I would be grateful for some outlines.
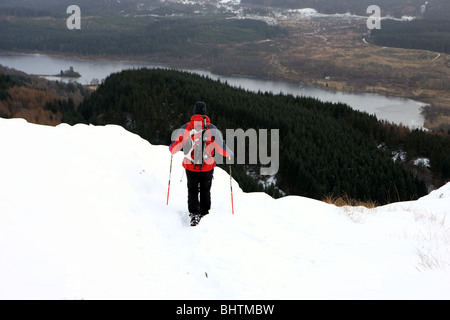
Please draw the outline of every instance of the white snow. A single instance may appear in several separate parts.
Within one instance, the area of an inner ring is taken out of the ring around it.
[[[407,153],[403,151],[399,150],[401,151],[395,151],[393,154],[392,158],[394,162],[401,161],[405,161],[407,156]]]
[[[0,299],[450,299],[450,293],[450,183],[418,201],[393,204],[370,210],[363,208],[340,208],[311,199],[293,196],[275,200],[263,193],[244,193],[233,180],[235,215],[231,214],[230,181],[227,172],[216,168],[212,191],[212,211],[196,228],[188,227],[186,177],[182,180],[181,153],[174,157],[169,206],[166,201],[170,156],[166,146],[155,146],[117,126],[62,125],[51,127],[30,124],[20,119],[0,120],[0,251]]]
[[[412,21],[416,19],[417,18],[413,16],[409,16],[403,15],[405,16],[402,16],[401,20],[404,21]]]
[[[419,158],[415,160],[413,161],[415,162],[413,162],[415,166],[431,167],[430,166],[430,160],[427,158]]]
[[[312,8],[303,8],[301,9],[289,9],[288,12],[291,13],[297,13],[301,15],[308,16],[318,15],[318,11]]]
[[[224,4],[239,5],[241,2],[241,0],[220,0],[219,3]]]

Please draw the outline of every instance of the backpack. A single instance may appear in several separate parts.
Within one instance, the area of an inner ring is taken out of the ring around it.
[[[204,116],[201,125],[196,123],[194,127],[189,132],[189,139],[186,143],[184,147],[184,156],[190,161],[194,164],[194,170],[199,165],[202,171],[205,160],[212,156],[208,155],[205,151],[206,147],[206,143],[208,139],[208,131],[211,125],[207,125],[206,118]]]

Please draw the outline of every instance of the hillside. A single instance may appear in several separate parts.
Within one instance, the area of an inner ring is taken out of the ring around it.
[[[314,8],[323,13],[344,13],[348,12],[360,15],[365,15],[367,7],[374,3],[369,0],[274,0],[200,0],[187,1],[179,0],[167,0],[163,1],[155,0],[141,0],[137,3],[133,0],[123,0],[119,1],[103,0],[92,1],[86,0],[78,0],[77,5],[90,14],[97,13],[101,11],[105,11],[109,12],[116,11],[140,11],[151,10],[157,8],[166,7],[167,13],[177,9],[180,10],[183,5],[197,9],[207,6],[213,8],[240,6],[253,9],[258,8],[287,8],[291,9],[308,8]],[[420,0],[378,0],[377,5],[381,7],[386,14],[399,18],[404,15],[411,16],[415,16],[421,13],[421,7],[427,3],[425,7],[425,18],[443,17],[448,18],[443,13],[448,7],[448,3],[444,0],[434,0],[430,1]],[[30,16],[35,16],[45,14],[57,16],[63,16],[67,7],[74,3],[69,0],[42,0],[38,2],[31,0],[3,0],[0,6],[0,12],[2,7],[7,8],[11,11],[21,8],[27,8],[26,14]]]
[[[0,173],[0,299],[321,299],[449,299],[450,276],[449,233],[450,184],[417,201],[397,203],[373,209],[338,207],[304,197],[291,197],[275,200],[263,193],[244,193],[234,180],[235,214],[231,214],[229,176],[224,170],[216,169],[212,190],[213,204],[211,212],[195,229],[188,226],[186,215],[186,182],[179,179],[182,175],[180,154],[175,156],[169,207],[165,203],[170,156],[166,146],[155,146],[118,126],[61,125],[53,127],[30,124],[18,119],[0,120],[0,136],[12,138],[1,140],[2,163]]]
[[[7,118],[23,118],[30,122],[48,125],[56,125],[61,123],[62,113],[54,109],[51,111],[48,105],[58,103],[54,101],[71,105],[72,108],[81,103],[82,100],[90,94],[89,90],[78,84],[72,83],[67,84],[62,82],[49,81],[38,77],[29,75],[0,65],[0,117]]]
[[[280,164],[277,176],[260,176],[261,163],[250,164],[247,145],[245,165],[236,165],[235,176],[245,191],[264,191],[276,198],[284,194],[302,195],[318,199],[345,197],[382,204],[394,201],[415,199],[427,193],[422,179],[430,192],[450,179],[450,141],[448,137],[410,129],[378,120],[375,116],[353,110],[347,105],[320,102],[316,99],[277,94],[247,92],[208,78],[184,72],[165,70],[151,70],[127,71],[110,76],[91,97],[85,87],[39,79],[5,68],[8,72],[0,77],[3,98],[0,102],[0,110],[6,118],[22,117],[33,123],[57,125],[62,122],[72,123],[119,124],[153,143],[169,145],[171,132],[189,119],[193,101],[201,99],[209,102],[209,114],[226,136],[228,130],[280,130]],[[238,157],[244,154],[238,150]]]
[[[249,4],[266,7],[290,8],[294,9],[305,8],[313,8],[323,13],[333,14],[334,13],[351,13],[364,16],[369,6],[374,4],[374,2],[370,0],[342,0],[338,1],[334,0],[242,0],[241,2],[245,5]],[[379,0],[375,3],[384,11],[383,15],[390,15],[400,18],[405,15],[412,16],[416,16],[420,11],[420,7],[426,2],[423,0]]]
[[[407,128],[378,121],[375,116],[353,110],[345,104],[324,103],[312,98],[268,93],[252,93],[198,75],[172,70],[143,69],[112,74],[76,111],[64,113],[63,121],[69,123],[118,124],[139,135],[152,143],[169,145],[172,132],[190,119],[193,102],[200,100],[206,101],[209,106],[207,113],[226,137],[226,130],[279,129],[280,145],[280,165],[276,180],[275,190],[265,190],[274,196],[280,196],[279,189],[286,194],[306,196],[319,199],[331,194],[338,196],[345,194],[355,199],[385,203],[394,201],[415,199],[428,193],[422,179],[427,179],[428,187],[442,185],[450,176],[450,138],[437,135],[431,135],[419,130],[412,131]],[[237,165],[236,176],[245,191],[264,191],[258,184],[262,177],[250,173],[260,171],[261,164],[251,164],[248,160],[245,165]],[[429,168],[419,168],[414,164],[418,156],[431,160]],[[405,152],[404,162],[394,160],[399,152]]]

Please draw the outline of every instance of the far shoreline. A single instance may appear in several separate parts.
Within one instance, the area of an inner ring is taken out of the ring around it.
[[[145,64],[153,64],[163,68],[189,70],[196,70],[213,73],[218,76],[231,77],[243,77],[263,80],[278,81],[309,86],[314,88],[337,93],[341,92],[350,94],[354,93],[377,94],[387,97],[393,97],[403,99],[409,99],[426,106],[430,104],[428,103],[417,100],[412,97],[396,94],[391,92],[386,88],[381,88],[376,91],[360,90],[356,89],[351,91],[335,89],[321,85],[318,86],[303,82],[296,81],[290,77],[267,77],[255,76],[251,74],[239,73],[240,74],[228,73],[222,74],[214,73],[211,69],[194,65],[187,65],[180,62],[171,63],[162,61],[156,61],[149,58],[132,56],[133,57],[118,57],[113,55],[100,57],[98,56],[83,56],[64,53],[33,51],[25,51],[21,52],[0,50],[0,54],[23,55],[41,55],[59,58],[70,59],[82,61],[102,61],[127,62]],[[52,77],[55,75],[47,75]]]
[[[290,77],[265,77],[243,74],[224,74],[214,73],[208,68],[183,64],[177,60],[175,63],[169,63],[151,60],[144,57],[118,57],[113,55],[109,56],[82,56],[63,53],[34,51],[25,51],[21,52],[0,50],[0,54],[9,55],[30,55],[43,56],[87,62],[93,62],[97,61],[130,63],[145,64],[150,64],[156,66],[156,68],[170,69],[189,72],[201,72],[209,73],[213,76],[212,79],[216,77],[226,77],[245,78],[266,81],[271,81],[289,84],[299,85],[332,93],[353,94],[378,95],[381,97],[414,101],[418,106],[419,113],[423,118],[423,123],[418,127],[429,130],[425,125],[426,121],[423,110],[429,104],[412,98],[388,93],[389,92],[380,92],[360,90],[354,90],[350,91],[333,89],[333,87],[326,88],[321,85],[317,86],[302,82],[295,81]],[[49,75],[29,74],[35,76],[74,79],[75,82],[77,78],[67,77],[61,77],[61,75]],[[86,84],[81,85],[88,87],[92,90],[98,85]],[[353,109],[358,110],[358,108],[353,106]],[[205,76],[211,77],[209,74]],[[59,80],[49,79],[55,81]],[[415,126],[410,128],[416,128]]]

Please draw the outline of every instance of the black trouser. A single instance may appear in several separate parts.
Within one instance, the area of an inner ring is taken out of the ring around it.
[[[211,200],[210,189],[211,189],[214,170],[209,171],[205,172],[195,172],[187,170],[186,169],[188,192],[188,209],[191,214],[199,214],[204,215],[208,214],[211,207]]]

